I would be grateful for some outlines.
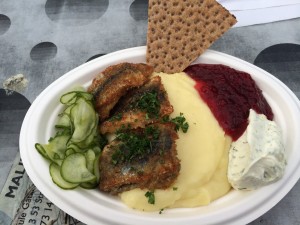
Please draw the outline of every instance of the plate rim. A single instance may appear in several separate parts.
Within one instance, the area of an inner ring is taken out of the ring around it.
[[[130,48],[121,50],[114,52],[108,54],[92,60],[77,67],[66,73],[57,79],[44,89],[38,96],[34,101],[29,109],[26,114],[22,125],[19,139],[20,151],[21,156],[23,163],[25,169],[30,178],[37,187],[41,192],[47,192],[45,195],[48,199],[48,191],[43,190],[45,189],[37,182],[39,182],[32,172],[27,170],[30,168],[30,163],[27,158],[24,143],[27,143],[26,137],[25,135],[27,127],[33,112],[36,107],[36,104],[40,102],[47,93],[52,88],[57,84],[68,78],[71,75],[78,72],[85,68],[94,67],[98,63],[109,61],[113,58],[120,60],[119,54],[121,56],[125,53],[141,54],[143,51],[144,55],[146,51],[146,46],[140,46],[138,47]],[[299,166],[295,172],[288,177],[292,177],[292,181],[290,181],[288,186],[285,185],[285,189],[281,189],[281,191],[276,194],[275,198],[269,200],[270,204],[268,205],[265,204],[260,211],[253,209],[255,210],[234,221],[228,221],[229,224],[236,223],[248,223],[265,213],[275,205],[289,192],[299,179],[300,175],[300,169]],[[287,92],[294,104],[295,108],[300,112],[300,103],[298,99],[294,93],[283,83],[277,78],[269,73],[254,65],[236,57],[227,54],[212,50],[206,50],[205,54],[213,54],[233,60],[250,67],[254,68],[267,76],[272,79]],[[77,219],[77,209],[72,209],[66,208],[66,205],[60,202],[60,200],[55,198],[50,199],[55,205],[71,215]],[[106,218],[102,218],[104,223],[117,222],[117,220],[110,221]],[[192,223],[196,221],[192,217],[188,220]],[[126,222],[130,222],[131,218],[129,215]],[[90,225],[94,221],[89,221],[88,217],[86,221],[88,221]],[[149,224],[157,221],[154,218]],[[111,211],[107,209],[106,213],[111,213]],[[174,221],[169,222],[173,224],[174,224]],[[180,223],[180,220],[176,221]]]

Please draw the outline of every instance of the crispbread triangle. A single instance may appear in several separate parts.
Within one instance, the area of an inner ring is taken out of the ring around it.
[[[146,57],[147,63],[153,66],[155,71],[169,73],[181,72],[206,50],[216,40],[237,22],[235,17],[221,5],[214,0],[149,0],[148,13],[147,51]]]

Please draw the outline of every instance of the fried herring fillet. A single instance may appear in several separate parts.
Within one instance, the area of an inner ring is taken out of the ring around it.
[[[155,127],[159,132],[159,136],[151,141],[151,150],[144,156],[135,158],[115,164],[113,162],[115,152],[120,150],[120,140],[115,140],[105,147],[100,158],[99,168],[101,173],[99,186],[100,190],[112,194],[116,194],[136,188],[146,188],[151,190],[158,189],[165,189],[171,186],[179,174],[180,168],[180,161],[177,157],[176,145],[175,141],[178,137],[176,132],[174,129],[174,124],[170,123],[164,123],[160,124],[156,124],[148,125]],[[145,129],[139,129],[138,133],[142,135]]]
[[[148,124],[154,123],[159,121],[163,116],[169,115],[173,112],[173,108],[168,99],[168,96],[161,82],[161,78],[159,76],[155,76],[150,79],[146,84],[139,88],[133,89],[122,98],[121,98],[116,106],[112,111],[113,113],[111,117],[107,120],[100,124],[100,133],[104,134],[107,133],[113,133],[119,129],[123,127],[129,127],[132,129],[139,128],[137,127],[144,128]],[[146,112],[136,108],[132,108],[132,104],[139,99],[143,95],[150,92],[154,92],[157,94],[157,98],[160,105],[160,108],[158,117],[148,117]]]
[[[119,63],[121,64],[114,65],[107,68],[95,78],[93,79],[92,84],[88,87],[88,91],[94,95],[95,101],[95,108],[99,116],[100,121],[102,121],[108,117],[111,110],[122,96],[126,94],[127,91],[135,87],[142,86],[148,79],[152,73],[154,69],[150,66],[142,63],[135,64],[131,63]]]

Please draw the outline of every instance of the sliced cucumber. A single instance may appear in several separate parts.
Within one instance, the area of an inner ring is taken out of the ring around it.
[[[36,143],[35,146],[36,150],[44,157],[49,160],[50,159],[47,154],[43,146],[44,145],[42,145],[38,143]]]
[[[85,152],[86,161],[87,165],[86,166],[88,170],[92,173],[94,173],[94,163],[96,156],[93,150],[90,149]]]
[[[67,128],[71,129],[72,127],[72,123],[70,117],[70,115],[66,113],[63,113],[58,116],[60,116],[55,126],[57,128]]]
[[[87,168],[86,158],[85,158],[84,154],[80,153],[75,153],[68,155],[63,161],[61,167],[61,174],[64,179],[69,182],[74,183],[91,182],[95,182],[97,179],[95,175],[90,172]]]
[[[98,183],[96,182],[83,182],[85,183],[81,183],[80,186],[81,187],[87,189],[93,189],[97,187],[98,185]]]
[[[90,135],[87,139],[82,142],[78,143],[71,143],[73,142],[68,143],[68,148],[70,148],[74,149],[75,152],[79,152],[83,153],[90,149],[92,149],[95,153],[96,154],[101,151],[101,148],[97,146],[98,143],[93,140],[92,141]]]
[[[48,144],[42,144],[36,143],[35,147],[41,155],[50,161],[50,165],[49,169],[53,182],[63,189],[72,189],[78,186],[89,189],[94,188],[98,185],[100,176],[99,169],[99,158],[101,151],[107,142],[106,138],[98,134],[97,130],[99,117],[95,111],[92,101],[93,101],[93,95],[85,91],[85,89],[81,87],[77,87],[77,88],[61,96],[60,102],[65,105],[65,109],[58,115],[59,117],[55,125],[56,130],[56,134],[48,140]]]
[[[65,157],[66,145],[68,141],[70,138],[70,136],[66,135],[61,135],[59,136],[54,137],[56,138],[51,139],[49,143],[45,145],[42,145],[46,153],[50,160],[58,164],[59,165],[61,165],[62,161]]]
[[[66,157],[67,156],[76,152],[73,148],[67,148],[66,152],[65,153]]]
[[[64,113],[70,115],[71,111],[72,107],[73,109],[74,104],[67,106],[63,112]]]
[[[87,100],[88,101],[94,100],[93,99],[93,95],[90,93],[86,92],[84,88],[79,86],[78,87],[73,89],[74,92],[77,92],[77,96],[80,97],[81,97]]]
[[[85,149],[91,147],[92,143],[93,143],[95,134],[95,130],[93,130],[83,141],[79,142],[74,142],[74,139],[71,139],[70,146],[71,144],[75,145],[82,150],[83,149]]]
[[[87,92],[80,92],[79,95],[81,97],[88,101],[92,101],[93,99],[93,95]]]
[[[96,156],[99,155],[100,151],[101,153],[101,148],[98,146],[94,146],[92,149],[96,155]]]
[[[74,125],[74,131],[72,136],[71,141],[76,143],[84,141],[92,132],[93,130],[97,125],[97,120],[95,115],[95,111],[91,103],[81,98],[76,102],[75,106],[71,109],[71,119]]]
[[[60,101],[63,104],[70,105],[75,103],[79,98],[83,98],[88,101],[91,101],[93,99],[93,95],[89,93],[84,91],[84,89],[80,89],[82,90],[77,90],[66,93],[65,94],[61,96]]]
[[[76,152],[85,152],[85,150],[79,147],[77,144],[73,143],[69,143],[67,147],[69,148],[67,149],[73,149],[75,153]]]
[[[80,183],[72,183],[65,181],[61,175],[60,170],[60,166],[54,163],[51,163],[49,167],[50,175],[52,178],[53,182],[61,188],[64,189],[72,189],[76,188],[79,184]]]
[[[99,152],[96,156],[94,163],[94,172],[93,172],[94,174],[97,178],[97,183],[99,183],[100,177],[99,163],[101,155],[101,152]]]
[[[60,101],[63,104],[70,105],[75,103],[77,99],[77,92],[71,91],[73,92],[69,92],[61,96]]]

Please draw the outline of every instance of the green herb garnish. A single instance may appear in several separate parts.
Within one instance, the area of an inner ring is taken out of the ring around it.
[[[175,124],[175,130],[178,131],[181,129],[185,134],[188,131],[189,125],[184,116],[183,117],[183,113],[180,113],[180,115],[174,118],[171,118],[168,116],[163,117],[163,122],[171,122]]]
[[[150,126],[152,125],[148,126],[145,128],[145,133],[147,136],[151,136],[152,138],[156,140],[157,139],[159,138],[160,132],[158,128],[154,126]]]
[[[154,191],[148,191],[145,193],[145,197],[149,198],[148,199],[148,203],[151,204],[155,204],[155,198]]]
[[[142,134],[134,132],[135,131],[125,130],[121,130],[116,133],[116,140],[120,141],[121,143],[116,146],[117,149],[115,151],[112,156],[112,163],[116,165],[117,163],[122,162],[129,162],[135,159],[140,159],[144,158],[148,155],[153,151],[152,146],[152,142],[153,140],[157,140],[159,138],[160,132],[157,127],[151,126],[147,126],[144,130]]]
[[[146,116],[149,120],[149,118],[158,117],[159,115],[160,107],[160,103],[157,94],[157,92],[153,91],[152,92],[148,92],[143,94],[139,99],[132,104],[131,105],[132,108],[136,108],[146,112]]]

